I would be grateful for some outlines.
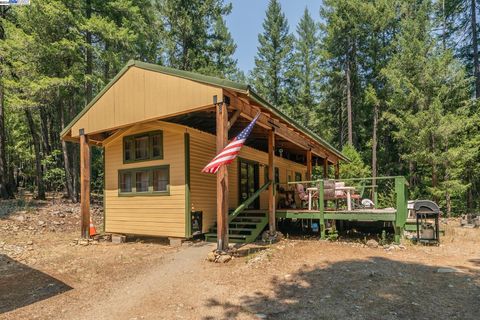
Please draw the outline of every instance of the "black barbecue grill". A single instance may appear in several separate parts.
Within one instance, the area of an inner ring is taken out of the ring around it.
[[[438,206],[435,202],[428,200],[417,200],[414,204],[414,212],[416,217],[417,235],[417,241],[430,243],[431,242],[439,244],[439,222],[440,210]],[[433,234],[428,236],[424,235],[428,229],[429,223],[426,221],[429,219],[434,219],[434,225]],[[420,227],[422,227],[422,232],[420,232]]]

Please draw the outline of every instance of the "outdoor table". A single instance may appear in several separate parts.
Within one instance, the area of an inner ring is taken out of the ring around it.
[[[312,210],[312,195],[319,190],[318,189],[317,187],[310,187],[305,190],[308,192],[308,210]]]
[[[355,187],[350,187],[344,186],[346,187],[335,187],[335,190],[339,190],[346,191],[347,197],[347,211],[352,211],[351,200],[351,193],[354,189],[355,191]]]

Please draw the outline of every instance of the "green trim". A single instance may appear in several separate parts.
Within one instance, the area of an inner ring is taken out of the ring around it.
[[[164,157],[164,149],[163,130],[157,130],[155,131],[149,131],[123,137],[122,147],[123,161],[124,164],[131,163],[135,163],[154,160],[162,160]],[[145,136],[149,137],[148,138],[148,158],[142,159],[135,159],[136,155],[136,150],[135,139]],[[157,136],[155,135],[160,135],[160,156],[153,156],[153,136]],[[125,160],[125,143],[129,139],[132,143],[132,147],[131,154],[132,160]]]
[[[122,197],[143,196],[166,196],[170,195],[170,165],[162,165],[158,166],[142,167],[133,168],[118,170],[118,196]],[[167,190],[165,191],[153,191],[153,171],[157,169],[162,169],[167,168],[168,179]],[[148,191],[142,192],[136,192],[136,174],[134,174],[138,172],[147,172],[149,176],[148,187]],[[132,192],[121,192],[120,183],[121,185],[121,175],[125,173],[132,173]]]
[[[260,166],[259,162],[239,157],[238,158],[238,182],[237,180],[238,186],[238,202],[246,201],[248,198],[245,200],[242,199],[241,181],[242,177],[241,174],[241,164],[242,162],[254,166],[254,189],[259,188],[260,182],[260,176],[259,172],[260,170]],[[259,199],[255,199],[255,201],[251,203],[254,207],[248,209],[253,209],[257,210],[260,208],[260,204]],[[247,169],[247,173],[248,175],[248,171]],[[248,189],[248,184],[247,187]]]
[[[267,189],[271,182],[269,181],[268,181],[253,194],[242,203],[229,215],[228,222],[230,223],[242,212],[254,201],[259,197],[261,193]]]
[[[303,133],[318,143],[331,151],[342,160],[349,161],[349,159],[325,140],[293,119],[286,115],[263,98],[254,91],[251,86],[244,84],[224,79],[202,75],[197,73],[170,68],[144,62],[131,60],[126,65],[78,115],[62,130],[61,137],[63,137],[70,131],[72,127],[105,93],[109,89],[123,76],[130,67],[134,66],[146,70],[162,73],[205,84],[232,90],[245,94],[253,100],[286,122],[292,124],[296,127]]]
[[[190,238],[192,236],[191,223],[191,214],[190,191],[190,137],[189,133],[184,133],[184,140],[185,174],[185,234],[186,238]]]
[[[103,146],[102,148],[103,152],[103,161],[102,159],[103,165],[103,182],[104,186],[103,191],[103,233],[105,233],[106,227],[106,186],[105,182],[106,184],[105,161],[105,156],[106,150]]]

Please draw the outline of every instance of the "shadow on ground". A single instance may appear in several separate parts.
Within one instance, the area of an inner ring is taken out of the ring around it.
[[[42,272],[32,268],[24,264],[18,262],[5,255],[0,254],[0,314],[6,312],[11,311],[65,292],[73,289],[66,284]]]
[[[11,215],[19,211],[24,211],[33,210],[47,205],[47,201],[35,201],[24,199],[14,199],[10,200],[0,200],[0,219],[6,219]]]
[[[365,260],[351,260],[302,269],[294,274],[280,278],[274,276],[271,280],[271,291],[256,292],[242,297],[234,303],[211,299],[206,303],[209,308],[220,308],[224,319],[234,319],[243,315],[257,314],[258,318],[275,319],[437,319],[480,319],[480,273],[478,269],[467,273],[438,273],[438,268],[420,264],[402,262],[376,257]],[[215,319],[211,317],[203,317],[204,320]],[[241,281],[248,281],[247,277]]]

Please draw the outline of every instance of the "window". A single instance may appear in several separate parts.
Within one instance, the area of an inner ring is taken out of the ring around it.
[[[136,172],[136,192],[146,192],[148,191],[149,183],[149,176],[147,171],[140,171]]]
[[[119,172],[119,195],[125,196],[142,195],[169,195],[169,168],[168,164],[163,166],[156,166],[152,167],[121,170]]]
[[[148,136],[143,136],[137,137],[134,139],[135,147],[135,159],[136,161],[141,160],[146,160],[148,157],[148,152],[149,136],[147,135]]]
[[[295,181],[302,181],[302,174],[299,172],[295,172]]]
[[[124,163],[150,160],[159,159],[163,159],[163,135],[162,131],[156,131],[154,132],[144,133],[136,135],[124,137],[124,141],[123,146],[124,146],[123,153]]]
[[[120,192],[132,192],[132,173],[130,172],[122,172],[120,175]]]
[[[164,167],[153,170],[153,191],[156,192],[167,191],[168,186],[169,182],[169,174],[168,169],[167,167]]]

